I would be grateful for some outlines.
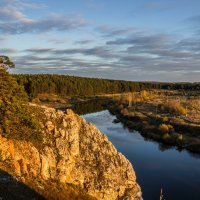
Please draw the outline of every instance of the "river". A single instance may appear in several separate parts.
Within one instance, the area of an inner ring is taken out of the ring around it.
[[[164,200],[200,200],[200,156],[194,155],[185,151],[179,151],[175,148],[165,146],[153,141],[148,140],[144,138],[136,131],[131,132],[120,123],[113,123],[115,116],[111,115],[108,111],[101,108],[100,104],[95,103],[96,106],[91,106],[99,109],[93,111],[89,110],[88,115],[86,109],[82,115],[86,120],[94,124],[99,128],[101,132],[105,133],[117,149],[119,151],[123,153],[132,164],[136,173],[138,183],[140,184],[142,191],[144,200],[159,200],[160,190],[163,189]],[[83,103],[77,112],[80,112],[81,107],[85,108]]]

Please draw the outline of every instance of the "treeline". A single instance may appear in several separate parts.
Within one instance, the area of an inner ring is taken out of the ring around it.
[[[129,92],[145,90],[152,89],[159,89],[160,85],[155,83],[139,82],[124,81],[118,80],[113,80],[93,78],[87,78],[70,76],[62,75],[50,75],[46,74],[34,75],[24,75],[13,75],[16,79],[19,84],[23,86],[30,97],[35,97],[39,94],[44,93],[50,93],[57,94],[63,96],[87,95],[93,95],[105,93],[109,94],[116,93]]]
[[[32,75],[24,74],[16,74],[12,76],[15,77],[18,83],[24,87],[26,92],[31,98],[35,97],[39,94],[46,93],[53,94],[57,94],[63,96],[89,95],[93,95],[106,93],[107,94],[138,91],[144,90],[155,89],[164,89],[181,90],[200,91],[200,83],[172,83],[150,82],[136,82],[119,80],[115,80],[94,78],[79,77],[63,75],[36,74]]]
[[[200,82],[191,83],[185,82],[187,83],[156,83],[159,84],[161,89],[165,89],[180,90],[185,90],[196,91],[200,91]]]

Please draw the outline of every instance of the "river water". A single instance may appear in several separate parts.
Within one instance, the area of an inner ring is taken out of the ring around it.
[[[163,189],[163,193],[165,200],[200,200],[200,156],[191,154],[186,151],[179,151],[175,148],[164,146],[156,142],[144,139],[137,131],[131,132],[120,123],[113,123],[115,116],[111,115],[108,110],[99,109],[97,111],[89,111],[89,115],[85,110],[83,117],[88,121],[94,124],[99,128],[101,132],[105,133],[117,149],[119,151],[123,153],[132,164],[136,173],[138,183],[140,184],[142,191],[144,200],[159,200],[161,187]]]

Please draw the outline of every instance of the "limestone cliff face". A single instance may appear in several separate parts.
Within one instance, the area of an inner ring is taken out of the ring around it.
[[[108,141],[107,137],[103,134],[93,125],[74,113],[70,110],[67,110],[66,113],[49,108],[43,108],[45,119],[43,122],[43,126],[44,140],[40,147],[34,146],[31,142],[10,140],[0,136],[0,168],[8,172],[12,175],[17,177],[19,181],[23,182],[50,199],[59,199],[53,195],[50,187],[47,187],[50,182],[55,182],[57,187],[60,185],[71,184],[83,189],[88,194],[98,199],[113,200],[118,199],[141,200],[141,191],[139,186],[136,181],[136,177],[133,169],[129,161],[120,153],[116,150],[112,143]],[[63,197],[62,197],[60,199],[68,199]]]

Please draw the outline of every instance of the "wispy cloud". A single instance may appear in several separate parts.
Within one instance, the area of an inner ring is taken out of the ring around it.
[[[94,42],[94,40],[88,39],[84,40],[75,41],[75,45],[76,44],[84,45],[89,44],[93,42]]]
[[[0,10],[0,20],[3,24],[4,21],[8,22],[9,21],[18,21],[20,23],[30,23],[34,21],[24,15],[22,12],[6,7],[2,7]]]
[[[164,33],[155,33],[148,34],[141,31],[134,34],[128,35],[125,33],[123,37],[117,37],[116,39],[110,40],[110,38],[105,38],[105,45],[97,46],[93,43],[94,47],[88,48],[34,48],[26,49],[23,53],[28,54],[23,57],[17,59],[17,63],[24,67],[28,65],[34,67],[41,66],[47,69],[49,73],[55,71],[59,73],[63,72],[68,73],[72,72],[77,75],[97,76],[107,77],[108,69],[114,79],[123,76],[127,79],[133,78],[143,80],[163,80],[168,81],[167,77],[173,78],[173,74],[178,74],[179,80],[183,80],[188,72],[190,74],[195,72],[199,74],[200,58],[200,49],[198,39],[193,37],[180,39],[172,35]],[[78,39],[77,44],[81,43]],[[99,72],[99,76],[97,74]]]
[[[47,41],[48,42],[56,45],[60,44],[64,44],[68,42],[70,42],[66,39],[62,39],[52,38],[48,38]]]
[[[13,48],[3,48],[1,49],[0,50],[0,54],[6,55],[7,54],[13,54],[18,52],[18,50]]]
[[[75,29],[86,25],[87,23],[85,19],[82,16],[73,14],[68,15],[59,13],[51,13],[47,16],[39,19],[34,19],[27,16],[23,13],[23,9],[22,10],[20,9],[19,5],[23,6],[21,8],[32,8],[37,6],[37,4],[25,3],[27,2],[22,1],[22,2],[15,0],[6,0],[1,3],[0,16],[0,31],[1,33],[12,34],[35,33],[46,32],[51,30],[64,31]],[[17,7],[14,7],[13,4],[17,5]],[[11,1],[12,3],[10,7],[10,5]]]
[[[103,35],[105,37],[112,37],[124,35],[129,34],[134,31],[135,31],[135,29],[131,27],[126,28],[116,27],[105,25],[101,25],[103,26],[96,27],[95,30],[96,31]]]
[[[74,48],[62,49],[44,48],[34,48],[25,50],[26,52],[30,52],[36,54],[42,54],[40,53],[47,54],[53,54],[58,56],[62,55],[66,55],[81,54],[87,56],[93,56],[103,58],[111,58],[115,56],[114,53],[114,51],[112,51],[106,46],[96,46],[98,47],[88,48]]]
[[[87,24],[85,20],[79,16],[73,16],[73,17],[60,14],[58,14],[52,13],[46,17],[38,20],[34,20],[27,18],[26,19],[23,15],[20,17],[16,17],[14,21],[10,22],[11,21],[5,22],[0,21],[0,32],[10,34],[14,34],[33,33],[38,33],[50,31],[52,30],[63,31],[71,30],[79,28],[84,26]],[[5,16],[0,16],[1,18],[5,18]]]
[[[6,7],[18,10],[31,9],[39,9],[47,7],[47,5],[43,3],[38,3],[40,2],[34,3],[33,1],[27,0],[29,1],[25,0],[2,0],[0,3],[0,5]]]
[[[194,53],[200,52],[200,37],[198,36],[195,37],[183,39],[178,42],[174,45],[174,48],[178,50],[178,49],[181,50],[190,51]]]
[[[121,38],[118,38],[114,40],[109,41],[108,40],[106,44],[109,45],[129,45],[140,46],[148,48],[155,48],[159,47],[165,43],[171,42],[170,41],[170,36],[166,34],[162,33],[158,34],[151,34],[153,35],[147,34],[149,35],[141,33],[139,34],[134,34],[130,36]]]
[[[186,19],[188,21],[193,23],[200,24],[200,15],[196,15],[198,16],[193,16]]]
[[[30,52],[35,54],[48,53],[52,52],[54,50],[51,48],[32,48],[24,50],[26,52]]]

